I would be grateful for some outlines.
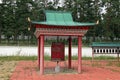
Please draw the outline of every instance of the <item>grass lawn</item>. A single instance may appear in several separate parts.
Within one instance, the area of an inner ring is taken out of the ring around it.
[[[15,66],[17,63],[17,61],[8,61],[0,60],[0,80],[9,80],[10,77],[15,68]]]

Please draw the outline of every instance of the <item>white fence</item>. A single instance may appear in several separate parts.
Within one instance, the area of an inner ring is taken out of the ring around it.
[[[37,54],[38,49],[37,51],[37,45],[36,47],[22,46],[0,46],[0,56],[12,56],[16,55],[27,56],[37,56],[38,52]],[[91,57],[92,57],[92,48],[90,47],[83,47],[82,50],[82,56]],[[44,52],[45,50],[45,55],[51,55],[51,47],[45,47],[44,50],[45,48]],[[78,48],[76,47],[72,47],[72,55],[77,55],[78,51]],[[65,47],[65,55],[68,55],[68,47]],[[108,55],[111,56],[117,56],[115,55]],[[99,56],[101,55],[96,55]]]

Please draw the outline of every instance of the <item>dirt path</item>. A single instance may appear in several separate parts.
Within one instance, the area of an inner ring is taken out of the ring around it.
[[[14,72],[10,78],[10,80],[119,80],[120,78],[120,69],[119,65],[120,63],[116,62],[117,63],[113,62],[104,61],[102,62],[94,62],[92,65],[91,61],[85,60],[86,61],[82,61],[82,73],[80,74],[77,73],[77,64],[77,60],[73,61],[72,62],[72,69],[74,70],[71,70],[67,69],[68,63],[67,65],[67,61],[63,62],[62,62],[59,64],[61,68],[61,69],[65,69],[59,73],[55,74],[57,73],[52,73],[53,70],[54,72],[54,66],[55,68],[56,64],[57,63],[49,61],[45,61],[45,74],[41,76],[39,73],[39,69],[37,67],[37,62],[35,61],[21,61],[18,63]],[[47,73],[47,70],[49,70],[49,73]],[[74,72],[75,70],[76,72]]]

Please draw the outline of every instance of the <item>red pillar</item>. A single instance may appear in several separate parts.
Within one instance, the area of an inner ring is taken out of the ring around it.
[[[40,75],[43,75],[44,73],[44,36],[42,35],[40,35],[40,44],[41,42],[40,49]]]
[[[82,67],[82,37],[80,36],[78,36],[78,73],[81,73]]]
[[[38,67],[40,70],[40,37],[38,37]]]
[[[69,45],[68,52],[69,50],[68,57],[68,67],[70,70],[71,66],[71,48],[72,40],[70,36],[69,39]]]

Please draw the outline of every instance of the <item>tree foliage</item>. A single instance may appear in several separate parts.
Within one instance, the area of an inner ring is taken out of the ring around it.
[[[29,17],[33,20],[41,21],[45,20],[45,15],[43,14],[43,10],[54,10],[71,11],[74,21],[83,22],[96,22],[98,19],[100,22],[100,24],[90,29],[86,35],[86,41],[97,41],[98,39],[101,41],[109,40],[111,41],[120,40],[120,4],[120,0],[62,0],[62,4],[60,4],[60,0],[52,0],[54,1],[48,0],[2,0],[2,3],[0,3],[0,43],[1,41],[1,36],[4,35],[6,40],[9,42],[11,39],[15,41],[16,42],[21,39],[24,40],[26,35],[28,37],[28,41],[30,39],[34,39],[34,34],[28,31],[27,29],[29,25],[28,24],[26,18]],[[20,35],[23,38],[19,38]],[[104,9],[104,10],[101,9],[105,8]],[[105,12],[102,12],[103,11]]]

